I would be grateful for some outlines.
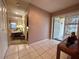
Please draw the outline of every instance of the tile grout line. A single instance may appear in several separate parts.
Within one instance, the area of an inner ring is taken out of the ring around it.
[[[7,51],[8,53],[9,45],[5,53],[4,59],[6,59]]]
[[[29,57],[31,57],[29,52],[27,52]],[[27,45],[24,45],[25,49],[27,49],[26,46]]]
[[[48,50],[45,51],[40,55],[34,47],[32,47],[40,57],[41,56]],[[46,49],[44,49],[42,48],[44,50]],[[43,59],[43,57],[41,58]],[[41,48],[40,46],[39,47]]]
[[[18,52],[19,58],[17,59],[20,59],[20,53],[19,49],[19,45],[18,47]],[[22,57],[26,56],[27,55],[22,55],[24,56],[21,56]],[[25,49],[25,45],[23,45],[24,47]],[[27,53],[28,53],[28,52],[27,51]]]
[[[42,55],[46,52],[47,52],[48,49],[46,50],[40,47],[42,46],[39,45],[40,48],[44,50],[45,50],[42,54]],[[35,47],[34,49],[36,50]]]
[[[50,48],[46,50],[40,47],[42,46],[39,45],[40,48],[44,50],[45,50],[42,54],[42,55],[39,54],[39,56],[41,56],[46,52],[50,49],[52,48]],[[32,48],[36,50],[34,51],[38,51],[33,47]],[[42,56],[42,58],[43,58],[43,57]]]
[[[18,55],[18,59],[20,59],[19,54],[19,46],[17,45],[18,52],[17,50]]]
[[[29,44],[30,47],[28,48],[32,50],[27,50],[27,47],[26,47],[27,45],[26,44],[22,44],[23,47],[25,51],[24,53],[27,52],[28,53],[23,55],[22,57],[25,57],[26,56],[26,59],[31,59],[32,58],[32,56],[35,56],[35,59],[38,59],[38,56],[40,59],[44,59],[45,56],[48,54],[49,55],[48,53],[49,53],[49,50],[52,50],[52,48],[53,46],[52,45],[50,46],[50,42],[48,42],[47,44],[46,43],[48,41],[44,42],[45,45],[46,45],[47,48],[46,49],[42,46],[43,45],[43,43],[40,43],[40,44],[38,43],[38,44],[32,45],[32,46]],[[22,58],[20,58],[20,47],[21,47],[20,45],[15,45],[16,49],[17,49],[17,57],[18,57],[18,59],[22,59]],[[51,56],[51,58],[53,58],[53,56]],[[30,54],[33,53],[32,55]],[[41,53],[40,51],[42,51]],[[47,46],[47,45],[49,45]],[[38,46],[36,47],[36,46]],[[13,51],[11,50],[11,51]],[[34,52],[36,52],[34,53]],[[27,55],[27,54],[29,54]],[[36,55],[36,54],[38,54]],[[29,57],[27,58],[27,57]],[[38,45],[39,44],[39,45]],[[54,47],[55,48],[55,47]],[[8,51],[7,51],[8,52]],[[10,56],[10,55],[9,56]],[[49,58],[50,58],[50,57]]]

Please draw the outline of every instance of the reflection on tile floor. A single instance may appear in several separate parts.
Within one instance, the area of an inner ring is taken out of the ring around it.
[[[44,40],[28,45],[27,44],[15,45],[11,45],[9,48],[5,57],[5,59],[56,59],[56,52],[57,48],[56,50],[57,44],[60,42],[53,40],[46,40],[48,39]],[[62,55],[61,59],[67,59],[67,55],[63,53],[62,53],[61,57]]]

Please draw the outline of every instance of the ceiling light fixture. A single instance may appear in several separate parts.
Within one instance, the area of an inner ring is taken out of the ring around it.
[[[15,12],[15,14],[18,14],[18,12]]]
[[[2,8],[0,8],[0,11],[2,11]]]

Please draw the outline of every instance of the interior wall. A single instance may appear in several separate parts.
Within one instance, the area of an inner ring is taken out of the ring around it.
[[[49,26],[50,20],[50,14],[42,10],[41,9],[34,6],[30,6],[29,17],[29,43],[31,43],[41,40],[48,39],[49,37],[49,32],[50,24]]]
[[[0,59],[4,59],[5,54],[8,47],[7,32],[7,23],[6,14],[6,10],[2,1],[3,0],[0,0],[0,10],[1,8],[0,13]]]

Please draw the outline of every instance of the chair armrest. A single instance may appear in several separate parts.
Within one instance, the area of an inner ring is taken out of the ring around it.
[[[65,39],[58,44],[61,44],[67,41],[67,39]]]

